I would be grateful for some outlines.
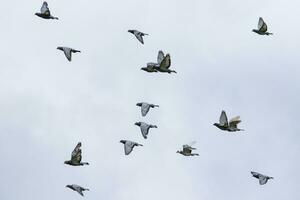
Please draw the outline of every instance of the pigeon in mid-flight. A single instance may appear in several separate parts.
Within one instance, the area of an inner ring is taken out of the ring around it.
[[[183,155],[186,156],[199,156],[199,154],[197,153],[192,153],[193,150],[196,150],[196,148],[192,147],[196,142],[195,141],[190,144],[187,144],[183,145],[183,150],[182,150],[175,152]]]
[[[44,1],[42,6],[40,10],[40,13],[35,13],[35,15],[37,15],[39,17],[46,19],[54,19],[58,20],[58,18],[51,15],[50,10],[48,6],[48,3],[45,1]]]
[[[258,179],[259,179],[259,184],[262,185],[266,184],[267,183],[269,179],[273,179],[273,177],[271,177],[255,172],[253,172],[251,171],[252,176]]]
[[[143,137],[145,138],[143,139],[147,139],[147,138],[149,131],[150,128],[158,128],[156,125],[148,124],[144,122],[136,122],[135,125],[139,126]]]
[[[72,60],[72,53],[82,52],[78,50],[77,50],[67,47],[57,47],[57,49],[63,51],[67,59],[70,61]]]
[[[74,166],[78,166],[89,165],[89,163],[87,162],[81,162],[82,158],[81,143],[80,141],[76,146],[71,155],[71,160],[66,161],[63,163]]]
[[[119,142],[124,144],[124,147],[125,155],[129,155],[132,151],[135,146],[143,146],[143,145],[132,141],[126,140],[122,140]]]
[[[230,120],[228,124],[228,121],[227,116],[225,111],[223,111],[222,110],[221,115],[219,119],[219,123],[214,123],[214,126],[218,127],[219,129],[231,132],[240,131],[245,131],[242,129],[240,129],[236,126],[241,122],[240,117],[240,116],[235,117]]]
[[[258,29],[253,29],[252,31],[260,35],[273,35],[273,33],[271,33],[267,32],[268,27],[267,26],[267,25],[264,21],[262,17],[260,17],[259,20],[258,25]]]
[[[153,68],[160,72],[165,73],[177,73],[176,71],[172,70],[169,69],[171,65],[171,59],[169,54],[164,55],[163,51],[160,50],[158,53],[158,55],[157,62],[158,60],[158,65]]]
[[[138,103],[135,105],[141,107],[141,113],[143,117],[145,117],[149,111],[151,107],[152,108],[159,107],[159,105],[151,104],[144,102],[140,102],[142,103]]]
[[[81,187],[81,186],[74,184],[70,185],[68,185],[65,187],[72,189],[72,190],[77,192],[82,196],[84,196],[83,191],[89,191],[89,189]]]
[[[143,36],[148,35],[148,34],[141,32],[137,30],[129,30],[127,31],[135,35],[136,38],[143,44],[144,44],[143,37]]]

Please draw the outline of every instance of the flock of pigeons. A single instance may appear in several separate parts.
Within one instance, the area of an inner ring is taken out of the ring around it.
[[[157,62],[149,62],[146,67],[141,68],[141,70],[151,73],[155,72],[168,73],[178,73],[175,71],[170,69],[171,63],[171,58],[169,54],[165,54],[160,50],[157,57]],[[239,129],[237,126],[241,121],[239,116],[233,118],[228,121],[227,116],[225,111],[222,111],[219,119],[219,123],[214,123],[214,126],[224,131],[235,132],[240,131],[244,131],[243,129]],[[71,155],[71,159],[64,162],[65,164],[73,166],[80,166],[89,165],[89,162],[82,162],[82,152],[81,147],[82,145],[80,141],[76,146]],[[51,15],[47,1],[43,2],[40,12],[34,14],[44,19],[53,19],[58,20],[58,18]],[[197,149],[192,146],[196,143],[195,141],[191,143],[183,145],[181,150],[176,152],[185,156],[199,156],[199,153],[191,153]],[[135,125],[140,127],[141,132],[144,139],[147,139],[150,128],[158,128],[156,125],[148,124],[144,122],[136,122]],[[267,32],[267,25],[260,16],[257,29],[253,29],[252,31],[260,35],[272,35],[272,33]],[[120,143],[123,143],[125,155],[129,155],[133,150],[134,146],[143,146],[143,145],[133,141],[127,140],[121,140]],[[141,113],[144,118],[151,108],[159,107],[158,105],[142,102],[135,105],[141,107]],[[57,47],[57,49],[63,51],[68,61],[72,61],[72,53],[82,52],[73,48],[65,47]],[[255,172],[251,172],[252,176],[259,179],[259,184],[263,185],[267,183],[269,179],[273,179],[274,178]],[[89,189],[75,184],[65,186],[77,192],[84,197],[83,191],[89,191]],[[149,35],[137,30],[128,30],[128,32],[133,34],[143,45],[144,43],[143,36]]]

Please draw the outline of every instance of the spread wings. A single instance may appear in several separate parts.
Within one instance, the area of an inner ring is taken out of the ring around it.
[[[80,163],[82,158],[82,152],[80,148],[81,148],[81,142],[79,142],[73,151],[71,157],[72,162]]]
[[[158,52],[157,63],[160,65],[164,58],[165,57],[163,51],[159,50],[161,51]]]
[[[43,2],[43,4],[41,8],[41,13],[43,14],[50,15],[50,11],[48,7],[48,3],[46,2],[47,1]]]
[[[143,34],[143,33],[137,31],[135,32],[134,33],[135,37],[143,44],[144,44],[143,37],[142,38]]]
[[[143,103],[141,107],[141,112],[143,117],[146,116],[149,111],[150,107],[150,105],[145,103]]]
[[[261,32],[266,32],[267,30],[267,26],[262,17],[259,18],[258,26],[258,30]]]
[[[72,58],[71,54],[72,56],[71,51],[73,49],[64,47],[63,50],[66,57],[70,62]]]
[[[223,110],[221,113],[221,115],[219,119],[219,123],[222,125],[228,125],[228,121],[227,116],[225,111]]]
[[[160,68],[167,69],[171,66],[171,59],[169,54],[167,54],[161,62],[160,64]]]
[[[126,141],[124,145],[124,147],[125,155],[129,155],[132,151],[135,144],[134,143],[130,141]]]
[[[229,122],[229,126],[232,127],[237,128],[237,124],[239,124],[241,122],[240,117],[241,116],[239,116],[232,118]]]

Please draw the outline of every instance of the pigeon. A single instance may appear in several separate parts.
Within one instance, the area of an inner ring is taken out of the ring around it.
[[[157,62],[158,60],[158,65],[153,68],[160,72],[165,73],[177,73],[176,71],[172,70],[169,69],[171,65],[171,59],[169,54],[164,55],[163,51],[160,50],[158,53],[158,55]]]
[[[267,183],[269,179],[273,179],[273,177],[271,177],[255,172],[253,172],[251,171],[252,176],[258,179],[259,179],[259,184],[262,185],[266,184]]]
[[[142,103],[138,103],[135,105],[141,107],[141,112],[143,117],[145,117],[149,111],[151,107],[152,108],[159,107],[159,105],[150,104],[145,102],[140,102]]]
[[[72,58],[72,53],[82,52],[78,50],[77,50],[67,47],[57,47],[57,49],[63,51],[66,57],[70,62]]]
[[[42,6],[40,10],[40,13],[35,13],[35,15],[37,15],[39,17],[46,19],[54,19],[58,20],[58,18],[51,15],[48,5],[49,4],[45,1],[44,1]]]
[[[147,139],[148,133],[150,128],[158,128],[156,125],[148,124],[144,122],[136,122],[135,125],[139,126],[141,130],[142,136],[143,134],[144,139]]]
[[[89,163],[87,162],[81,162],[82,158],[82,152],[80,148],[81,148],[81,142],[79,142],[73,151],[71,156],[71,160],[63,162],[66,164],[74,166],[78,166],[89,165]]]
[[[199,156],[199,154],[197,153],[192,153],[192,150],[196,150],[197,149],[191,146],[194,145],[196,142],[195,141],[193,142],[192,143],[188,145],[188,144],[183,145],[183,150],[182,150],[175,152],[183,155],[186,156]]]
[[[65,187],[72,189],[72,190],[77,192],[82,196],[84,196],[83,191],[89,191],[89,189],[85,188],[82,187],[78,185],[72,184],[73,185],[68,185]]]
[[[252,31],[260,35],[273,35],[273,33],[271,33],[267,32],[267,25],[264,21],[262,17],[260,17],[259,20],[258,25],[258,29],[253,29]]]
[[[127,140],[122,140],[119,142],[124,144],[124,147],[125,155],[129,155],[132,151],[135,146],[144,146],[141,144],[139,144],[135,142]]]
[[[240,116],[235,117],[230,120],[228,124],[228,122],[227,115],[226,117],[226,112],[223,110],[221,113],[221,115],[219,119],[219,123],[214,123],[214,126],[218,127],[219,129],[231,132],[241,131],[245,131],[242,129],[237,128],[237,125],[241,122],[240,117]]]
[[[137,30],[129,30],[127,31],[135,35],[136,38],[143,44],[144,44],[143,37],[143,36],[148,35],[148,34],[141,32]]]

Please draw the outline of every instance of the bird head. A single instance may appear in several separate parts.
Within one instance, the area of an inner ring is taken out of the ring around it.
[[[180,151],[176,151],[176,153],[180,153]]]
[[[133,33],[135,32],[132,30],[128,30],[128,32]]]
[[[137,103],[136,106],[142,106],[142,103]]]
[[[217,123],[212,124],[217,127],[220,125]]]
[[[146,71],[147,71],[147,67],[142,67],[141,70]]]
[[[71,188],[71,185],[67,185],[64,187]]]
[[[63,48],[61,47],[57,47],[58,50],[63,50]]]
[[[64,161],[64,164],[71,164],[71,161]]]
[[[126,141],[124,140],[120,140],[120,144],[121,143],[125,144]]]
[[[135,124],[136,126],[140,126],[141,124],[141,122],[136,122]]]

